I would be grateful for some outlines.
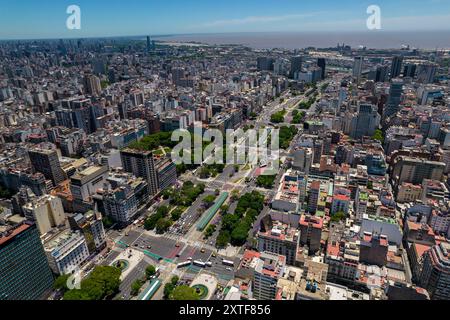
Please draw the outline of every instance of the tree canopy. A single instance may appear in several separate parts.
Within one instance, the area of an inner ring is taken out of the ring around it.
[[[181,286],[174,287],[176,288],[172,291],[170,298],[171,300],[184,301],[194,301],[199,300],[199,296],[196,292],[195,289],[185,285],[181,285]]]
[[[112,297],[116,293],[118,292],[121,281],[120,282],[121,271],[119,268],[108,266],[96,266],[88,278],[84,279],[81,283],[81,289],[75,289],[67,291],[64,296],[64,300],[101,300]]]

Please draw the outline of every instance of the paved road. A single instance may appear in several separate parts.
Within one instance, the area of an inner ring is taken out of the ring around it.
[[[132,269],[126,277],[121,283],[120,288],[120,294],[123,299],[128,300],[132,297],[130,293],[132,284],[138,279],[143,279],[145,275],[145,270],[149,264],[149,263],[144,260],[142,260]]]

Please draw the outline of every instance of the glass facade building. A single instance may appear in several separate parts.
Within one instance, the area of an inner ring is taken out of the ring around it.
[[[0,235],[0,300],[35,300],[44,298],[46,293],[52,288],[54,278],[50,268],[44,251],[39,232],[35,224],[30,222],[26,222]]]

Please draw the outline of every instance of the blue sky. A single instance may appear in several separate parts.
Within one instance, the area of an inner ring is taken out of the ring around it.
[[[0,39],[15,39],[79,37],[175,34],[198,33],[245,32],[296,31],[366,31],[367,7],[373,4],[380,6],[382,17],[382,29],[387,31],[420,30],[450,30],[450,0],[281,0],[122,0],[0,0]],[[81,8],[81,30],[70,30],[66,29],[67,7],[74,4]]]

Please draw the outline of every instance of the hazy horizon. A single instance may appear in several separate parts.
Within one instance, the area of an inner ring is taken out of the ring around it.
[[[403,45],[408,45],[412,48],[423,49],[446,49],[450,48],[450,30],[438,30],[436,31],[337,31],[333,32],[315,31],[300,31],[256,32],[226,32],[165,34],[149,35],[155,40],[167,42],[196,42],[208,45],[242,45],[257,49],[272,49],[277,48],[290,49],[305,48],[309,47],[324,48],[335,47],[338,43],[349,45],[353,47],[364,46],[371,49],[399,49]],[[88,40],[103,39],[131,39],[141,40],[147,35],[141,34],[142,35],[114,36],[45,38],[25,39],[0,39],[2,42],[13,41],[35,41],[70,40],[84,39]]]

